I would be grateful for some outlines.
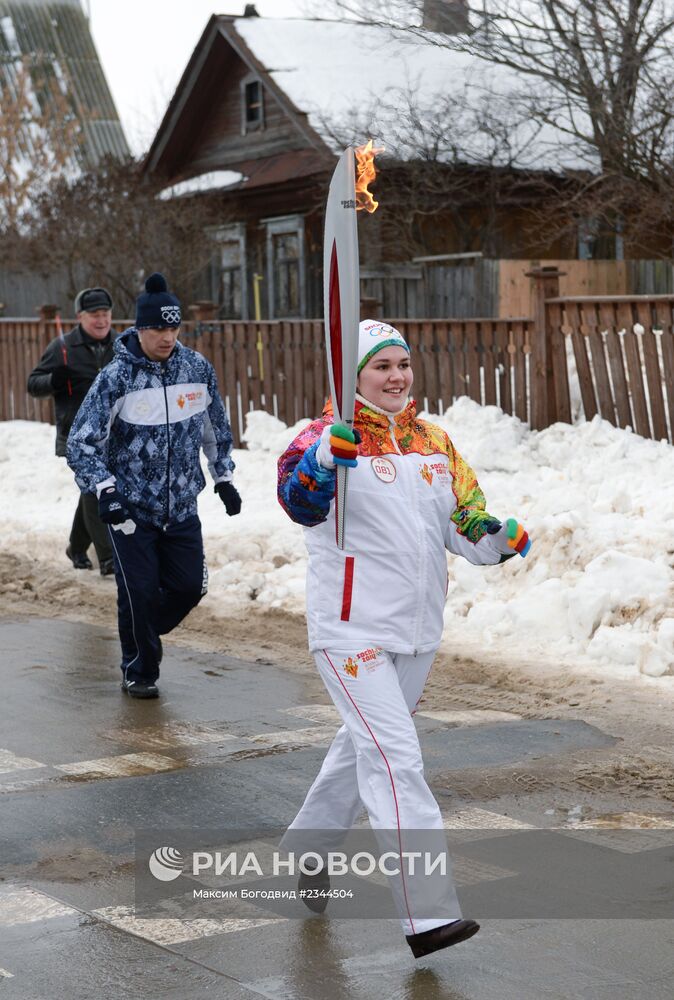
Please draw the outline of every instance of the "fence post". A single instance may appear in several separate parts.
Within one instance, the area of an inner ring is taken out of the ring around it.
[[[533,321],[531,363],[530,372],[531,422],[532,429],[541,430],[557,421],[557,413],[552,354],[550,339],[551,332],[548,327],[546,312],[546,299],[559,297],[559,278],[564,274],[555,266],[535,267],[524,275],[533,281]]]
[[[197,302],[188,306],[188,312],[191,320],[197,325],[203,322],[216,321],[219,305],[211,300],[198,300]]]

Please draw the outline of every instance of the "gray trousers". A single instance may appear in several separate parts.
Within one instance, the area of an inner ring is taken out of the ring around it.
[[[69,540],[72,553],[77,554],[85,554],[93,542],[99,562],[112,559],[112,550],[107,526],[100,519],[98,512],[98,501],[95,494],[87,493],[81,493],[74,517]]]

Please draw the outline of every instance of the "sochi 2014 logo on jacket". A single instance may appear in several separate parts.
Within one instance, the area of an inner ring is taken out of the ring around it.
[[[435,475],[437,476],[442,485],[447,486],[450,480],[449,471],[447,464],[443,462],[435,462],[431,463],[425,463],[418,469],[423,480],[431,487]]]

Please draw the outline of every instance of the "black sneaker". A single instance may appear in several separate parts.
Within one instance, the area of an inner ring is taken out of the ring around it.
[[[108,576],[114,574],[114,563],[112,558],[107,559],[100,560],[99,567],[101,576]]]
[[[154,682],[128,680],[124,679],[121,684],[121,689],[131,697],[135,698],[148,699],[156,698],[160,695],[157,686]]]
[[[301,871],[298,882],[298,890],[303,903],[314,913],[324,913],[330,899],[327,894],[330,889],[330,880],[325,861],[320,871],[314,871],[307,874]]]
[[[419,958],[463,941],[467,940],[479,931],[480,925],[473,920],[458,920],[427,931],[412,935],[408,935],[406,938],[415,958]]]
[[[72,563],[75,569],[84,569],[89,570],[93,569],[93,565],[86,553],[73,553],[70,544],[68,546],[65,553]]]

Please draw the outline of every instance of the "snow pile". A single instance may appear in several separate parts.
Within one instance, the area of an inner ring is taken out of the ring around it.
[[[515,559],[495,570],[453,560],[446,618],[448,628],[473,636],[477,630],[486,643],[507,646],[511,653],[526,655],[537,652],[547,660],[569,661],[578,655],[627,675],[637,669],[652,676],[674,672],[674,544],[668,541],[674,528],[674,450],[667,443],[650,441],[611,426],[599,418],[573,427],[561,423],[537,433],[493,407],[483,408],[463,397],[442,418],[433,418],[446,429],[460,452],[475,469],[491,512],[502,518],[513,515],[524,521],[534,541],[527,560]]]
[[[674,448],[616,429],[598,418],[574,427],[560,423],[538,433],[494,407],[482,407],[462,397],[442,416],[432,418],[447,430],[459,451],[474,468],[487,498],[488,511],[499,517],[517,516],[529,529],[534,545],[527,559],[514,558],[501,567],[475,567],[451,557],[446,615],[446,649],[459,652],[469,647],[496,651],[504,663],[537,657],[542,664],[566,665],[625,677],[643,673],[671,684],[674,666]],[[210,589],[203,605],[216,617],[256,606],[303,613],[306,555],[302,529],[289,520],[276,501],[276,459],[306,421],[289,428],[268,413],[254,412],[247,417],[247,451],[236,451],[236,483],[245,501],[241,515],[230,520],[209,484],[199,500],[210,572]],[[49,561],[61,566],[77,494],[65,462],[53,456],[53,427],[16,420],[0,424],[0,502],[4,513],[1,549]]]

